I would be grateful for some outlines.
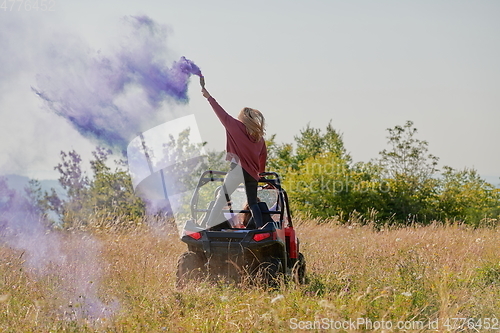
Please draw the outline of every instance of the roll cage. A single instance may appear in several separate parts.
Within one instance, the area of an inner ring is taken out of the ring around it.
[[[265,172],[260,174],[260,178],[258,181],[258,192],[260,192],[259,198],[266,203],[269,211],[265,213],[270,215],[277,224],[277,228],[293,227],[287,192],[281,187],[281,180],[279,176],[276,172]],[[207,170],[201,175],[191,199],[190,203],[192,220],[198,225],[202,227],[205,218],[211,210],[216,194],[216,190],[212,192],[211,200],[207,200],[207,193],[201,193],[206,186],[210,184],[219,184],[218,189],[223,184],[224,178],[227,172],[221,171]],[[221,211],[227,214],[250,213],[250,210],[242,208],[241,199],[239,203],[234,203],[227,208]],[[235,195],[238,196],[237,191],[243,192],[245,198],[244,186],[242,183],[231,197],[232,202]]]

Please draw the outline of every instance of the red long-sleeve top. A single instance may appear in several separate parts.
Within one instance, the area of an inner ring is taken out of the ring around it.
[[[257,180],[259,179],[259,173],[264,172],[267,159],[267,148],[263,137],[259,141],[255,141],[247,132],[246,127],[242,122],[228,114],[217,102],[211,95],[208,100],[214,111],[225,128],[226,130],[226,150],[227,152],[226,159],[230,161],[234,159],[241,165],[244,170],[248,172],[251,176]]]

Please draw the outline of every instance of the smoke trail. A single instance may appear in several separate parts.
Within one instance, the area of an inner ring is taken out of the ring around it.
[[[167,46],[167,28],[144,16],[130,16],[123,19],[123,43],[107,56],[93,50],[76,36],[60,36],[44,47],[43,61],[36,77],[36,87],[31,88],[41,99],[47,109],[66,120],[83,136],[103,143],[124,153],[129,142],[140,133],[179,116],[171,105],[186,104],[188,100],[187,90],[190,75],[201,75],[201,70],[191,61],[183,57],[176,61],[170,61],[170,52]],[[69,302],[80,305],[72,309],[75,317],[96,317],[109,315],[116,306],[108,307],[99,300],[97,294],[100,278],[99,243],[88,235],[78,241],[78,246],[67,243],[65,237],[46,228],[36,207],[16,191],[9,189],[5,180],[0,179],[0,242],[25,253],[27,266],[40,275],[53,274],[63,277],[65,285],[61,286],[61,292]]]
[[[45,228],[40,221],[41,217],[39,209],[34,205],[24,196],[14,190],[9,188],[6,178],[0,176],[0,240],[16,248],[27,251],[26,256],[26,261],[30,267],[40,270],[53,258],[56,262],[60,259],[59,253],[58,242],[53,240],[54,235],[46,232]]]
[[[186,104],[188,100],[187,92],[189,77],[193,74],[201,76],[201,70],[191,61],[183,57],[168,66],[169,51],[167,45],[167,29],[146,16],[130,16],[123,19],[124,31],[130,31],[129,35],[115,53],[107,57],[97,52],[92,53],[89,48],[73,41],[65,40],[54,43],[48,52],[53,63],[49,65],[50,70],[37,75],[37,88],[31,88],[45,103],[50,110],[68,121],[83,135],[119,149],[123,153],[131,139],[139,133],[173,117],[173,110],[160,112],[166,103]]]
[[[168,66],[170,51],[167,45],[167,28],[146,16],[130,16],[123,19],[124,36],[122,44],[110,55],[106,56],[100,53],[93,53],[79,41],[63,39],[53,44],[49,51],[49,59],[53,59],[47,71],[37,76],[37,88],[31,88],[43,101],[48,109],[65,119],[84,136],[96,140],[112,148],[117,148],[125,156],[127,147],[136,138],[142,138],[127,155],[129,162],[135,158],[142,162],[141,150],[152,143],[148,137],[145,142],[143,134],[162,124],[172,123],[186,115],[176,114],[170,103],[179,104],[186,104],[188,100],[187,92],[190,75],[202,76],[201,69],[191,61],[183,57]],[[200,161],[204,152],[199,148],[187,156],[179,156],[177,147],[169,147],[159,153],[169,157],[169,161],[157,166],[156,170],[151,170],[150,161],[143,164],[148,167],[149,173],[143,172],[142,168],[130,168],[132,173],[140,170],[140,181],[151,175],[141,188],[141,195],[145,201],[155,207],[168,212],[173,194],[180,192],[180,185],[188,178],[193,176],[192,172],[181,174],[175,168],[169,171],[165,169],[170,165],[186,162],[182,159],[188,159],[194,164]],[[168,126],[169,129],[161,134],[158,141],[168,142],[172,136],[176,137],[179,131]],[[190,130],[192,135],[198,134],[194,118],[185,129]],[[154,186],[158,182],[157,175],[162,185],[161,198],[157,198]],[[201,139],[196,143],[201,145]],[[163,156],[156,155],[161,160]]]
[[[98,288],[101,278],[101,265],[99,261],[99,243],[92,237],[88,235],[78,238],[74,235],[65,235],[49,230],[44,224],[40,209],[25,196],[9,187],[5,178],[0,176],[0,245],[5,244],[14,249],[21,251],[27,267],[38,276],[54,275],[62,278],[58,290],[59,296],[65,303],[65,318],[69,319],[86,318],[101,318],[109,316],[117,309],[117,304],[106,305],[98,298]]]
[[[198,164],[204,154],[201,138],[196,141],[197,148],[188,154],[179,154],[179,147],[163,147],[155,152],[159,161],[153,169],[149,156],[141,156],[156,141],[164,144],[179,134],[179,119],[186,118],[173,112],[171,107],[164,111],[163,104],[170,102],[184,104],[188,102],[187,92],[190,75],[202,76],[200,68],[184,57],[168,66],[167,28],[155,22],[147,16],[129,16],[123,22],[130,31],[130,35],[116,52],[108,57],[98,54],[93,56],[85,49],[73,44],[70,50],[58,47],[54,48],[55,70],[37,77],[39,89],[32,88],[36,94],[44,100],[48,108],[58,115],[65,118],[84,136],[96,139],[112,147],[118,148],[124,155],[128,145],[128,159],[132,178],[138,180],[133,189],[137,189],[138,182],[144,181],[138,193],[148,205],[148,212],[160,211],[170,213],[174,195],[185,191],[183,186],[192,176],[193,165]],[[190,131],[190,139],[199,134],[193,117],[183,129]],[[182,173],[175,165],[182,164],[187,172]],[[154,127],[161,135],[151,137]]]

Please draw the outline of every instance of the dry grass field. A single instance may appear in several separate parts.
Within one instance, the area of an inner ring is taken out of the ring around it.
[[[473,229],[457,225],[436,225],[377,230],[367,226],[342,226],[334,222],[318,224],[313,221],[296,223],[301,245],[307,261],[308,283],[301,286],[286,282],[274,290],[256,286],[238,286],[221,284],[195,283],[180,291],[174,288],[177,257],[187,248],[174,231],[151,229],[143,226],[128,232],[104,231],[90,235],[80,232],[57,234],[60,256],[64,259],[37,264],[30,260],[30,254],[0,244],[0,332],[266,332],[289,331],[406,331],[410,332],[445,331],[500,331],[500,233],[498,228]]]

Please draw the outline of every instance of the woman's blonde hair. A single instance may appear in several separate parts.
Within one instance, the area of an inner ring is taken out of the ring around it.
[[[265,119],[261,112],[258,110],[246,107],[240,111],[238,118],[246,127],[248,135],[256,141],[260,141],[263,137],[265,133]]]

